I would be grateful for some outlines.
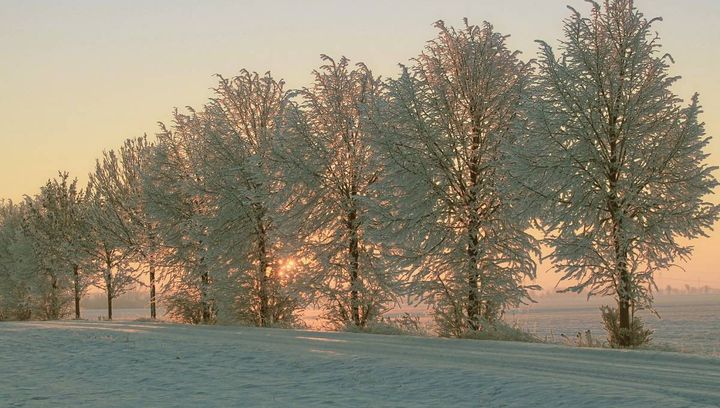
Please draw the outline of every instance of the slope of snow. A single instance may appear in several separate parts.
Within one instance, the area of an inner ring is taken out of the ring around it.
[[[480,406],[495,407],[556,406],[580,407],[607,406],[697,407],[720,406],[720,359],[675,353],[574,348],[552,345],[268,329],[229,327],[205,327],[139,322],[0,322],[0,407],[143,407],[223,407],[350,406],[355,407]]]

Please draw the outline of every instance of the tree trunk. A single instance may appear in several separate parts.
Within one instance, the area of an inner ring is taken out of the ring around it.
[[[350,236],[350,240],[348,248],[350,277],[351,299],[351,312],[353,324],[358,327],[362,327],[362,323],[360,312],[360,303],[358,287],[359,285],[359,247],[357,225],[356,226],[357,216],[357,212],[354,208],[348,215],[348,221],[347,225]]]
[[[114,291],[113,284],[112,269],[109,263],[106,267],[106,277],[105,275],[106,285],[107,302],[108,312],[108,320],[112,320],[112,311],[113,289]]]
[[[631,325],[630,307],[632,302],[631,283],[631,277],[627,267],[627,244],[624,239],[622,216],[616,200],[611,200],[610,204],[610,208],[613,225],[613,243],[614,247],[617,279],[617,288],[619,323],[618,341],[620,346],[626,347],[631,345],[630,331]],[[614,179],[610,184],[614,187]]]
[[[74,293],[75,315],[75,319],[79,320],[81,318],[80,309],[80,287],[79,266],[77,265],[73,265],[74,285]]]
[[[266,327],[272,324],[272,317],[270,309],[268,288],[269,278],[267,274],[268,266],[266,240],[266,232],[262,220],[260,220],[257,225],[258,231],[258,265],[260,312],[260,326]]]
[[[620,346],[626,347],[631,345],[630,331],[631,325],[630,307],[632,303],[630,274],[627,268],[627,252],[621,242],[620,232],[622,223],[618,221],[614,227],[614,247],[616,260],[617,276],[617,288],[619,323],[618,341]]]
[[[109,293],[108,292],[107,298],[108,316],[108,320],[112,320],[112,295]]]
[[[630,326],[631,328],[630,308],[632,297],[631,278],[627,263],[628,253],[628,244],[623,222],[626,214],[622,199],[618,189],[618,182],[621,178],[621,169],[623,165],[621,155],[621,145],[622,141],[621,134],[618,128],[618,115],[612,106],[608,106],[609,117],[608,130],[608,142],[610,161],[608,182],[609,180],[610,197],[608,208],[611,217],[613,230],[613,241],[615,256],[616,278],[618,301],[619,327],[618,340],[620,346],[626,347],[631,345]],[[621,70],[620,77],[622,78],[624,74]]]
[[[201,275],[201,315],[202,323],[209,324],[211,320],[211,312],[208,297],[209,278],[209,274],[207,270],[204,270]]]
[[[46,314],[49,320],[55,320],[59,319],[60,315],[60,302],[58,294],[59,288],[58,282],[57,278],[54,273],[50,273],[51,279],[51,291],[49,299],[49,303]]]
[[[479,171],[480,162],[481,134],[481,125],[478,123],[473,123],[472,134],[472,141],[469,165],[469,184],[467,201],[469,204],[468,237],[467,255],[468,275],[468,303],[466,307],[468,316],[468,325],[471,330],[478,330],[480,327],[480,320],[482,316],[482,300],[479,295],[480,273],[478,269],[478,255],[480,221],[479,219],[479,207],[477,193],[477,187],[481,181]]]
[[[618,294],[618,298],[619,326],[621,333],[619,337],[620,345],[626,347],[631,345],[631,317],[630,308],[631,304],[630,287],[630,276],[626,267],[622,267],[620,273],[620,291]]]
[[[619,176],[617,171],[612,171],[610,178],[610,190],[613,195],[608,204],[613,230],[613,248],[615,252],[615,264],[617,284],[618,308],[618,313],[620,333],[618,333],[618,341],[620,346],[626,347],[631,345],[630,330],[630,306],[632,299],[630,276],[627,266],[627,256],[628,252],[623,223],[623,212],[616,194],[616,187]],[[615,145],[611,143],[611,148],[614,153]],[[615,161],[612,162],[613,168],[615,167]]]
[[[155,275],[155,268],[154,261],[150,261],[153,263],[150,266],[149,276],[150,296],[150,309],[151,319],[156,319],[156,298]]]
[[[478,330],[480,327],[479,323],[481,316],[481,300],[479,296],[479,273],[477,265],[477,249],[479,241],[477,229],[473,221],[468,232],[469,243],[467,248],[468,262],[468,302],[467,307],[468,323],[470,330]]]

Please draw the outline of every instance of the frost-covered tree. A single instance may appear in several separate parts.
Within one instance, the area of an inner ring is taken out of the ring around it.
[[[34,237],[38,251],[43,254],[43,258],[50,259],[62,270],[54,272],[58,276],[64,276],[71,273],[75,318],[80,319],[80,300],[93,278],[84,269],[84,262],[87,257],[87,226],[86,213],[87,206],[86,193],[77,187],[77,179],[70,180],[68,172],[61,172],[57,178],[48,181],[46,185],[41,188],[40,194],[33,199],[26,200],[29,211],[28,218],[28,226]],[[68,270],[63,273],[62,269]]]
[[[27,217],[27,207],[22,203],[18,205],[10,201],[0,201],[0,319],[25,320],[31,318],[36,310],[33,297],[33,288],[36,284],[36,279],[39,275],[40,266],[36,257],[32,238],[26,233],[27,229],[24,224]]]
[[[201,143],[194,145],[194,154],[204,158],[200,169],[205,193],[213,202],[212,215],[207,224],[212,249],[209,253],[216,277],[220,317],[261,326],[289,324],[297,319],[299,297],[288,292],[289,276],[283,276],[280,264],[283,260],[278,255],[286,245],[288,231],[280,218],[288,198],[274,153],[278,133],[276,124],[280,118],[285,100],[284,82],[274,80],[269,72],[264,75],[242,70],[239,75],[228,79],[221,77],[214,96],[199,115],[201,124],[199,128]]]
[[[197,146],[201,144],[201,121],[193,111],[190,115],[183,115],[175,111],[173,127],[161,125],[144,180],[144,194],[151,220],[156,223],[158,236],[164,250],[161,262],[169,271],[168,279],[163,289],[167,313],[174,318],[193,323],[211,323],[216,320],[217,310],[212,290],[213,284],[208,263],[209,244],[207,226],[207,220],[213,205],[203,188],[203,181],[200,169],[205,161],[197,152]]]
[[[138,281],[138,266],[131,262],[137,250],[136,246],[132,245],[134,231],[131,216],[126,210],[127,204],[132,198],[126,184],[121,180],[124,176],[122,161],[114,150],[103,152],[103,158],[96,161],[96,169],[90,176],[88,187],[88,238],[90,242],[89,256],[90,262],[101,277],[94,284],[105,292],[107,297],[108,319],[112,321],[112,303],[114,299],[131,289]]]
[[[156,318],[156,293],[158,266],[161,248],[159,244],[156,223],[150,219],[143,189],[143,173],[147,173],[152,145],[147,141],[147,137],[143,136],[139,138],[127,139],[119,149],[105,154],[104,161],[108,163],[109,174],[102,179],[102,191],[105,197],[105,201],[111,204],[117,216],[116,225],[114,236],[122,245],[130,250],[132,256],[130,260],[147,272],[148,286],[150,293],[150,318]]]
[[[717,219],[720,208],[704,200],[718,184],[705,160],[707,156],[704,150],[710,140],[698,118],[701,111],[696,94],[685,107],[671,89],[679,77],[669,75],[670,56],[662,52],[658,36],[651,27],[659,18],[648,20],[636,8],[632,0],[608,0],[601,4],[593,2],[590,17],[584,17],[575,9],[565,23],[558,57],[547,43],[541,42],[539,69],[533,106],[537,107],[532,126],[534,131],[527,142],[526,167],[517,175],[530,189],[546,199],[545,228],[551,232],[547,241],[552,249],[551,258],[562,279],[575,282],[568,290],[615,297],[619,308],[620,345],[630,345],[634,309],[651,306],[655,272],[666,269],[677,259],[687,259],[693,249],[680,240],[703,236]]]
[[[74,300],[76,318],[80,317],[80,298],[87,288],[91,277],[83,270],[83,263],[87,253],[85,252],[86,244],[87,226],[85,218],[86,204],[85,193],[77,187],[77,180],[70,180],[68,173],[61,173],[58,178],[48,181],[41,189],[40,193],[34,197],[26,197],[27,216],[25,225],[27,234],[31,235],[35,254],[39,259],[40,270],[35,272],[40,276],[45,276],[48,283],[45,305],[47,319],[56,319],[62,317],[68,303]],[[43,285],[37,282],[34,286],[36,290],[42,290]]]
[[[297,199],[294,205],[302,209],[304,224],[298,229],[303,238],[301,252],[297,257],[309,266],[303,273],[304,282],[327,313],[325,317],[335,324],[362,327],[379,318],[394,299],[397,286],[397,274],[384,264],[383,241],[380,237],[380,195],[373,187],[381,176],[382,166],[374,144],[377,134],[373,119],[382,90],[382,84],[363,63],[350,67],[349,60],[343,57],[337,62],[326,56],[322,56],[324,63],[314,74],[312,87],[299,90],[300,103],[290,108],[281,154],[286,170],[286,180],[297,187]]]
[[[537,241],[525,231],[529,228],[529,215],[523,211],[523,193],[509,176],[507,153],[520,132],[524,114],[522,102],[529,82],[530,66],[506,47],[506,36],[496,33],[488,22],[480,26],[466,24],[462,29],[449,28],[441,21],[436,23],[439,33],[409,68],[404,68],[400,78],[388,82],[390,121],[385,126],[385,143],[390,154],[394,181],[400,192],[394,217],[402,226],[397,242],[403,256],[416,259],[410,278],[417,292],[433,305],[441,334],[459,336],[482,330],[498,322],[506,308],[528,301],[533,286],[524,282],[535,277],[536,267],[532,257],[539,251]]]
[[[152,153],[153,145],[147,141],[147,136],[141,138],[128,139],[120,150],[125,178],[125,182],[130,190],[127,206],[131,222],[135,231],[133,244],[141,262],[147,271],[150,300],[150,311],[152,320],[157,318],[157,288],[160,277],[159,272],[160,261],[163,251],[157,230],[157,223],[152,220],[144,192],[144,174],[150,170],[150,160]]]

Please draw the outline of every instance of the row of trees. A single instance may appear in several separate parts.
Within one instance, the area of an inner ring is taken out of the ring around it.
[[[686,108],[670,88],[677,78],[668,75],[669,57],[664,55],[648,21],[629,0],[608,0],[602,5],[593,3],[590,18],[575,11],[565,22],[559,57],[542,41],[538,61],[523,62],[491,25],[466,25],[458,30],[437,22],[438,35],[399,77],[382,81],[367,66],[325,56],[310,87],[286,92],[282,80],[244,70],[234,78],[220,77],[211,100],[199,110],[175,111],[173,123],[161,126],[155,142],[135,138],[99,159],[85,191],[63,173],[21,204],[5,203],[0,210],[0,318],[59,318],[73,301],[79,319],[79,299],[90,284],[106,291],[110,319],[113,299],[138,282],[149,286],[152,318],[156,315],[156,286],[161,290],[170,315],[191,322],[235,321],[262,326],[295,324],[302,308],[315,303],[333,325],[364,327],[377,320],[404,294],[431,304],[442,334],[460,336],[496,325],[507,308],[529,301],[542,241],[550,248],[549,257],[564,279],[577,283],[569,289],[616,297],[620,345],[631,344],[635,308],[652,307],[653,273],[691,255],[691,249],[677,240],[704,235],[717,219],[720,208],[703,200],[718,185],[705,161],[705,137],[697,95]]]

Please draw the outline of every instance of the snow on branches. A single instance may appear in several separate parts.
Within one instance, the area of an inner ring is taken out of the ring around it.
[[[532,285],[525,285],[523,280],[534,278],[536,268],[532,256],[538,253],[538,243],[528,232],[530,217],[522,211],[521,201],[524,194],[509,177],[506,156],[516,138],[525,114],[522,102],[529,82],[530,66],[518,59],[518,53],[507,49],[504,36],[495,32],[489,23],[479,26],[466,23],[462,29],[447,28],[442,21],[435,24],[439,32],[411,67],[405,67],[399,79],[389,81],[390,109],[385,141],[396,168],[395,175],[398,187],[404,194],[398,201],[397,217],[405,226],[405,247],[417,254],[417,266],[410,275],[418,292],[435,306],[437,319],[446,334],[460,335],[464,332],[481,330],[484,324],[496,322],[507,308],[528,300]]]
[[[615,0],[593,5],[590,17],[583,17],[576,9],[565,22],[559,57],[545,42],[540,42],[540,58],[532,104],[535,108],[524,153],[526,166],[519,171],[518,178],[545,200],[544,225],[549,234],[546,242],[553,249],[550,258],[564,279],[579,282],[569,290],[616,296],[621,328],[629,330],[633,309],[651,306],[655,272],[670,267],[676,259],[688,259],[692,249],[678,240],[703,236],[717,219],[720,208],[704,200],[718,184],[705,160],[707,155],[703,150],[709,142],[698,116],[701,112],[696,94],[685,107],[670,87],[680,78],[668,75],[670,57],[662,52],[658,37],[652,30],[652,24],[660,19],[647,20],[629,0]]]

